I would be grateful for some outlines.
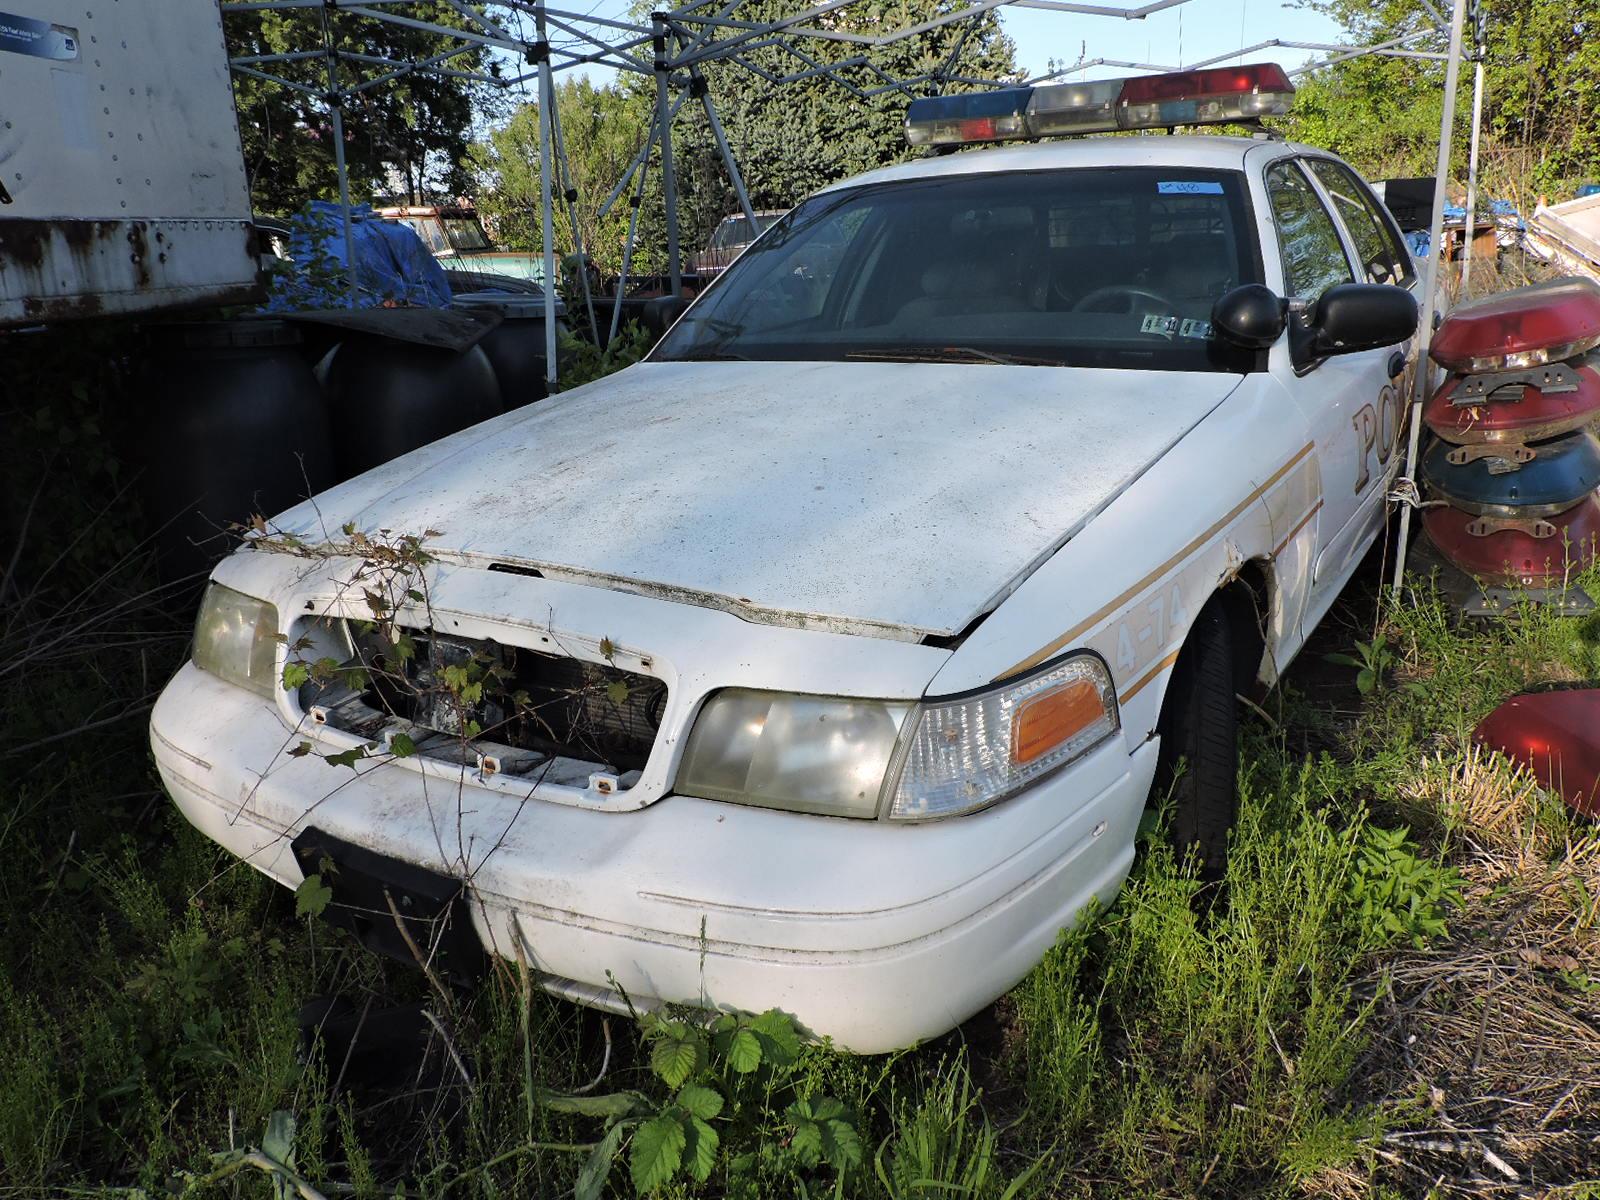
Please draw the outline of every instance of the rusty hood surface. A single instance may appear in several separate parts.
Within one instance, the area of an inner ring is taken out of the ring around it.
[[[375,469],[281,516],[277,524],[314,539],[350,521],[363,530],[441,534],[432,543],[446,559],[536,569],[546,575],[733,611],[751,620],[903,638],[955,634],[1001,599],[1240,384],[1238,375],[979,364],[650,362],[476,426]],[[1137,531],[1129,530],[1129,554],[1138,553]]]

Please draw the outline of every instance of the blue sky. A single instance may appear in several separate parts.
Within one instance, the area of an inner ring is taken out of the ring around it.
[[[1180,66],[1273,38],[1296,41],[1337,42],[1342,39],[1337,24],[1317,14],[1283,5],[1276,0],[1194,0],[1137,21],[1008,7],[1000,12],[1003,26],[1017,44],[1020,63],[1033,74],[1043,73],[1050,58],[1065,62],[1098,57]],[[1250,55],[1248,61],[1277,61],[1290,68],[1301,65],[1316,52],[1274,48]],[[1108,68],[1090,72],[1091,76],[1107,77],[1127,72]]]
[[[1242,46],[1274,38],[1298,41],[1339,42],[1342,34],[1336,24],[1321,16],[1275,0],[1191,0],[1184,4],[1140,20],[1070,14],[1054,11],[1005,7],[1000,11],[1001,22],[1017,44],[1020,64],[1032,74],[1042,73],[1052,58],[1066,64],[1083,56],[1148,62],[1176,66],[1235,50]],[[1249,61],[1277,61],[1291,69],[1318,55],[1314,52],[1275,48],[1250,54]],[[625,19],[629,0],[583,0],[582,9],[598,16]],[[1089,72],[1090,77],[1108,77],[1130,72],[1102,67]],[[611,78],[614,72],[585,68],[597,82]],[[1135,7],[1134,0],[1099,0],[1115,6]]]

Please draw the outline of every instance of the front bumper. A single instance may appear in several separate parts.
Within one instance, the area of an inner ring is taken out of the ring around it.
[[[335,768],[315,755],[291,759],[286,752],[300,740],[275,705],[199,671],[191,663],[167,687],[151,716],[152,749],[164,783],[185,816],[208,837],[288,887],[302,879],[289,842],[307,824],[385,855],[473,880],[473,917],[486,949],[534,964],[548,989],[582,1002],[618,1008],[616,981],[636,1007],[668,1002],[753,1011],[782,1008],[812,1032],[860,1053],[882,1052],[946,1032],[1016,984],[1093,898],[1109,903],[1131,866],[1137,825],[1155,768],[1153,741],[1128,754],[1118,738],[1019,796],[970,817],[912,825],[807,816],[673,796],[633,811],[609,812],[505,795],[476,785],[469,773],[449,784],[394,762]]]

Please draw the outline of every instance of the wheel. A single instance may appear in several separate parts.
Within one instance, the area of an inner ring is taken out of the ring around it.
[[[1214,597],[1201,611],[1175,665],[1159,724],[1160,741],[1155,798],[1171,802],[1171,840],[1180,856],[1193,851],[1199,863],[1202,878],[1212,883],[1221,879],[1225,871],[1228,835],[1236,820],[1238,755],[1236,695],[1232,633],[1223,603]]]

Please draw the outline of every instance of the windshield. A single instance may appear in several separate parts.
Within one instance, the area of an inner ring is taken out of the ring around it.
[[[717,229],[712,241],[713,248],[723,249],[747,244],[754,240],[750,230],[749,219],[743,216],[732,216],[724,219]],[[757,232],[763,232],[776,223],[783,214],[779,213],[757,213],[756,218]]]
[[[735,262],[683,317],[651,356],[655,360],[870,360],[1007,362],[1178,370],[1249,370],[1254,358],[1212,340],[1209,319],[1215,299],[1239,283],[1262,281],[1241,172],[1162,167],[987,173],[875,184],[819,195],[799,205]]]
[[[459,251],[471,251],[491,248],[476,218],[447,217],[442,219],[444,230],[452,247]]]

